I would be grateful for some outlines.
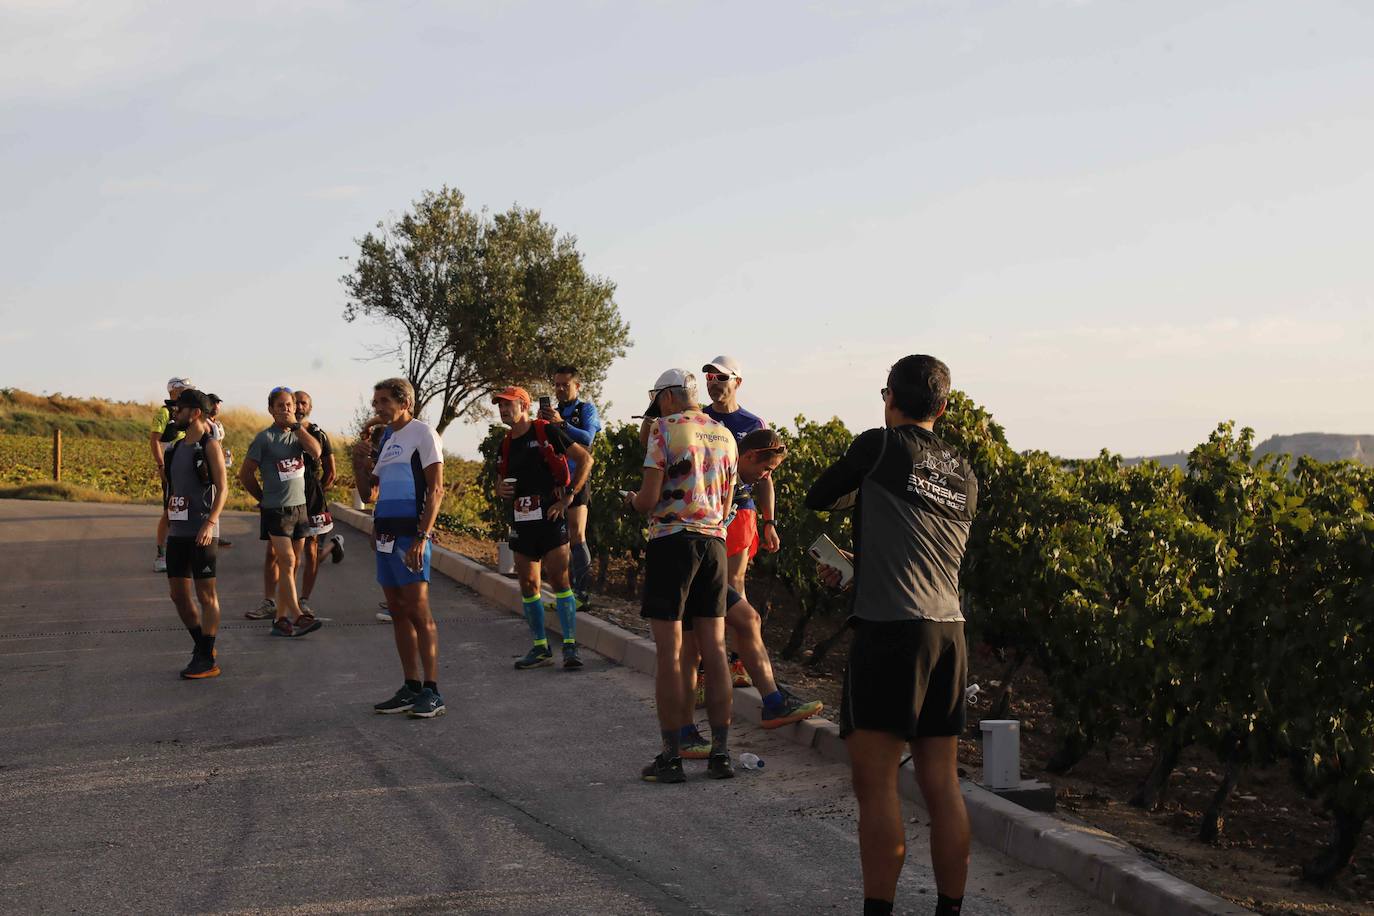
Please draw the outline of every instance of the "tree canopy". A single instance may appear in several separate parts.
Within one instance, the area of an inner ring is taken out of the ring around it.
[[[507,385],[542,385],[555,365],[576,365],[587,393],[594,397],[612,362],[623,355],[632,342],[614,300],[615,283],[586,271],[574,236],[560,232],[536,211],[515,206],[495,215],[468,209],[461,191],[445,186],[436,192],[427,190],[399,220],[378,222],[376,229],[357,241],[359,249],[350,272],[340,278],[349,296],[343,315],[350,322],[364,315],[396,333],[395,338],[374,348],[376,357],[395,359],[417,392],[416,414],[434,405],[435,429],[441,433],[456,419],[473,419],[483,415],[487,396]]]

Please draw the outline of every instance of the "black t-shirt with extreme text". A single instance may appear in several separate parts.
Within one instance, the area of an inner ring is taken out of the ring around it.
[[[514,510],[514,522],[529,522],[547,519],[547,508],[558,499],[552,474],[549,469],[533,424],[524,435],[511,439],[509,446],[507,470],[505,476],[516,478]],[[546,424],[544,428],[547,441],[557,454],[566,454],[572,440],[556,424]]]

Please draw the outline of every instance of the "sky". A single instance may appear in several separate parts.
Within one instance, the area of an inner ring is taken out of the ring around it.
[[[276,384],[311,390],[322,425],[342,431],[393,365],[368,359],[387,328],[343,319],[345,258],[379,221],[399,217],[424,190],[457,186],[476,208],[531,207],[577,240],[589,270],[612,280],[635,345],[611,370],[602,395],[612,421],[638,413],[658,372],[732,354],[744,367],[740,403],[775,423],[838,416],[854,430],[880,424],[886,368],[906,353],[934,353],[950,365],[955,384],[992,412],[1015,447],[1081,458],[1104,448],[1131,456],[1187,450],[1228,418],[1267,434],[1374,431],[1374,56],[1374,6],[1363,2],[1108,2],[1101,0],[858,2],[187,2],[0,0],[0,387],[155,401],[169,375],[185,375],[235,405],[257,406]],[[451,426],[445,447],[471,457],[485,425]]]

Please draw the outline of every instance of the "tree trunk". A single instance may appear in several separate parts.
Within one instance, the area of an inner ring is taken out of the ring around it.
[[[1028,658],[1024,652],[1017,650],[1013,652],[1013,658],[1001,679],[1001,685],[996,700],[992,703],[987,718],[994,719],[1005,719],[1009,717],[1011,701],[1013,697],[1012,685],[1014,678]]]
[[[605,553],[601,553],[598,557],[597,563],[596,586],[596,591],[603,593],[605,592],[609,569],[609,554]]]
[[[800,652],[804,643],[806,630],[809,623],[815,612],[815,603],[811,601],[799,600],[798,602],[801,612],[795,624],[787,642],[779,654],[785,660],[794,660]],[[793,591],[793,597],[800,599]]]
[[[1076,727],[1073,732],[1064,736],[1059,747],[1046,764],[1045,768],[1047,772],[1056,775],[1064,775],[1085,756],[1092,748],[1095,742],[1091,735]]]
[[[807,668],[816,669],[821,665],[828,654],[835,645],[839,643],[849,628],[849,622],[847,617],[831,634],[820,641],[813,648],[811,657],[804,663]]]
[[[1338,808],[1333,810],[1331,841],[1316,857],[1302,865],[1302,878],[1309,882],[1321,884],[1329,882],[1351,863],[1365,819]]]
[[[1215,843],[1225,828],[1225,807],[1236,786],[1242,767],[1240,762],[1241,754],[1241,744],[1239,740],[1232,739],[1231,746],[1227,755],[1223,777],[1211,801],[1203,814],[1199,830],[1199,839],[1207,843]]]
[[[1176,766],[1184,746],[1174,729],[1162,740],[1155,752],[1155,759],[1150,772],[1129,800],[1130,805],[1148,810],[1156,810],[1163,800],[1167,790],[1169,778]]]

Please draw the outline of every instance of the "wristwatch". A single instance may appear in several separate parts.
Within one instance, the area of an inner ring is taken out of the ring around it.
[[[769,518],[761,520],[761,524],[765,526],[772,526],[776,527],[776,523],[775,519]]]
[[[300,422],[296,422],[289,427],[289,431],[299,431],[302,425]]]

